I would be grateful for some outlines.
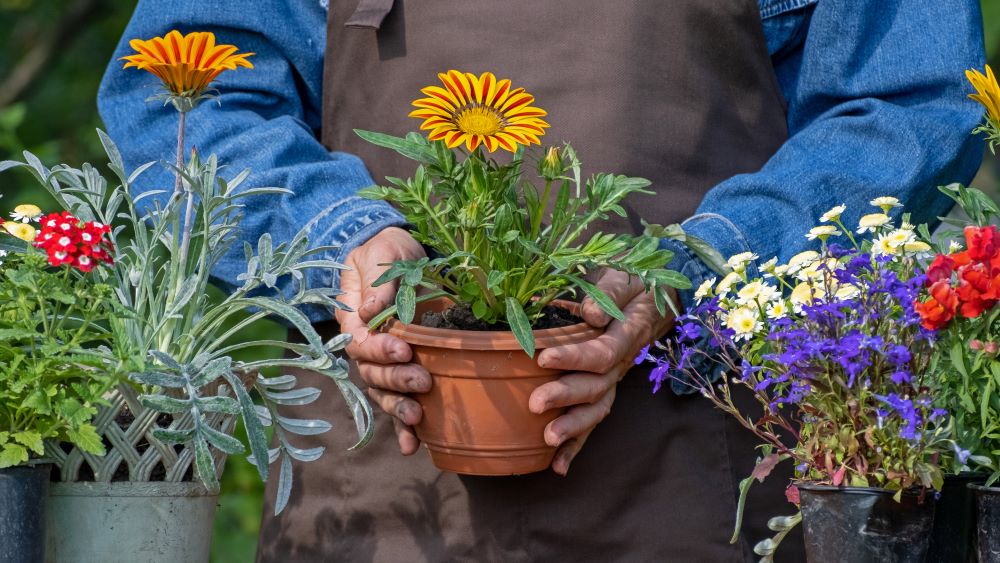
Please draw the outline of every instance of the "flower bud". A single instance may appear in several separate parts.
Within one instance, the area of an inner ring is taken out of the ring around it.
[[[564,171],[564,164],[562,154],[558,147],[550,147],[547,151],[544,158],[539,163],[539,172],[540,176],[547,180],[553,180],[561,176]]]
[[[984,346],[983,342],[977,339],[972,339],[969,343],[969,345],[970,349],[978,351],[979,350],[983,350]]]
[[[996,342],[991,341],[984,344],[984,351],[988,354],[997,354],[998,351],[1000,351],[1000,345]]]

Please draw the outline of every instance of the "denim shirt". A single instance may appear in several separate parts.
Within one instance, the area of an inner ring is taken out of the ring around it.
[[[850,225],[870,209],[867,202],[878,195],[894,196],[905,202],[914,223],[931,221],[948,210],[949,201],[936,191],[937,184],[970,180],[982,158],[982,144],[969,134],[982,117],[982,109],[967,97],[964,69],[984,66],[980,0],[758,0],[767,46],[787,108],[789,139],[761,170],[728,179],[710,190],[694,215],[682,224],[686,231],[709,242],[726,257],[749,249],[764,259],[776,256],[783,260],[812,245],[803,236],[825,210],[846,202],[845,224]],[[327,12],[322,0],[262,0],[252,3],[194,0],[140,0],[102,81],[98,96],[99,110],[128,167],[174,154],[176,112],[144,102],[159,86],[147,73],[123,69],[119,58],[129,53],[128,39],[161,36],[171,29],[215,31],[221,41],[255,53],[255,70],[222,73],[216,85],[221,93],[220,103],[203,103],[188,117],[187,144],[215,153],[234,173],[247,168],[253,170],[246,186],[281,186],[294,194],[247,199],[240,237],[253,243],[266,231],[280,242],[307,225],[312,243],[340,247],[330,258],[343,262],[348,253],[388,226],[404,226],[405,220],[387,204],[356,197],[357,190],[374,183],[363,163],[353,155],[327,151],[318,141]],[[678,254],[672,265],[690,277],[695,286],[713,274],[678,243],[664,242]],[[245,266],[241,243],[213,271],[220,284],[232,287]],[[168,170],[154,166],[134,185],[138,192],[173,184]],[[311,287],[337,285],[336,271],[313,271],[305,280]],[[329,317],[328,311],[309,311],[314,321]],[[689,303],[691,290],[681,295]]]

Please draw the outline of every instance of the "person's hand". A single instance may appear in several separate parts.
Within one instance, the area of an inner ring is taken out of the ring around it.
[[[596,426],[609,414],[615,398],[617,384],[633,364],[633,360],[643,346],[664,335],[673,324],[673,315],[661,316],[657,310],[652,295],[644,291],[640,282],[623,273],[611,270],[605,272],[597,284],[623,310],[625,322],[612,320],[589,298],[584,300],[581,316],[591,326],[608,328],[602,336],[587,342],[546,349],[539,354],[538,363],[541,367],[558,369],[570,372],[555,381],[544,384],[535,389],[529,399],[529,409],[536,414],[552,409],[569,407],[566,413],[549,423],[544,432],[545,443],[558,448],[551,467],[559,475],[566,475],[570,465]]]
[[[393,418],[401,453],[409,456],[418,450],[419,442],[412,428],[422,417],[421,405],[405,394],[430,391],[431,379],[425,369],[411,362],[412,351],[405,342],[387,333],[370,333],[366,323],[394,302],[399,281],[371,287],[392,262],[399,260],[414,260],[425,256],[424,248],[404,230],[392,227],[383,230],[367,242],[352,251],[344,261],[351,269],[341,272],[341,300],[354,311],[337,311],[337,318],[342,331],[352,334],[352,341],[347,348],[348,355],[357,362],[361,377],[369,385],[368,396]]]

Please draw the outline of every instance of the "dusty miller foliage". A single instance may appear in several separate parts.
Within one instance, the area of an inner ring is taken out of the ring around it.
[[[24,152],[25,162],[0,161],[0,171],[17,167],[26,168],[56,201],[83,221],[97,221],[114,226],[111,239],[116,249],[115,266],[103,272],[119,299],[133,314],[111,319],[112,341],[118,355],[136,366],[129,379],[142,391],[142,405],[168,414],[190,412],[194,423],[188,428],[155,429],[156,437],[167,442],[194,445],[197,476],[211,490],[219,489],[218,472],[210,452],[211,446],[229,455],[246,453],[244,443],[207,425],[205,413],[224,413],[241,416],[248,436],[249,458],[265,481],[271,465],[278,461],[280,469],[275,513],[286,507],[292,484],[292,460],[315,461],[325,452],[323,447],[304,449],[293,446],[291,436],[322,434],[332,427],[327,421],[288,418],[278,414],[278,406],[306,405],[319,399],[317,388],[298,387],[295,376],[264,377],[262,370],[294,368],[310,370],[333,379],[355,418],[358,448],[372,438],[372,411],[362,392],[349,381],[346,361],[336,354],[349,343],[349,334],[324,341],[297,306],[310,304],[344,309],[334,288],[305,288],[305,283],[292,283],[296,289],[285,295],[278,290],[280,280],[303,281],[303,272],[311,268],[344,268],[338,263],[320,258],[330,247],[310,248],[305,232],[298,233],[291,241],[275,245],[267,233],[260,237],[255,248],[244,242],[247,268],[238,278],[242,285],[219,301],[209,297],[210,272],[236,241],[244,198],[270,196],[289,192],[279,188],[237,189],[250,173],[246,170],[228,181],[219,175],[219,166],[214,155],[202,162],[196,157],[182,169],[163,163],[183,177],[184,189],[161,202],[162,189],[131,196],[129,186],[155,162],[147,163],[128,175],[118,149],[104,132],[98,131],[116,181],[111,184],[89,163],[78,169],[63,164],[47,169],[32,153]],[[237,338],[240,331],[270,316],[302,332],[304,344],[272,340],[244,341]],[[195,216],[189,253],[182,264],[179,253],[186,192],[195,195]],[[235,353],[272,346],[285,350],[286,358],[248,361],[234,360]],[[272,427],[278,447],[268,448],[264,427]],[[141,212],[137,204],[150,197],[156,201],[148,211]]]

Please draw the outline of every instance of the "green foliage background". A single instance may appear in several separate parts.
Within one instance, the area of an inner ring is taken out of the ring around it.
[[[102,126],[94,103],[99,81],[134,7],[134,0],[0,0],[0,160],[19,157],[21,150],[27,149],[38,155],[48,165],[65,162],[77,165],[85,161],[104,164],[101,148],[93,129]],[[216,525],[212,560],[220,563],[252,561],[254,556],[261,509],[262,488],[252,467],[242,459],[231,459],[227,464]],[[0,176],[0,211],[5,211],[18,203],[31,202],[44,206],[48,204],[26,173]],[[1000,68],[1000,0],[982,0],[988,56],[994,68]],[[997,185],[996,159],[988,159],[975,183],[981,187]]]

